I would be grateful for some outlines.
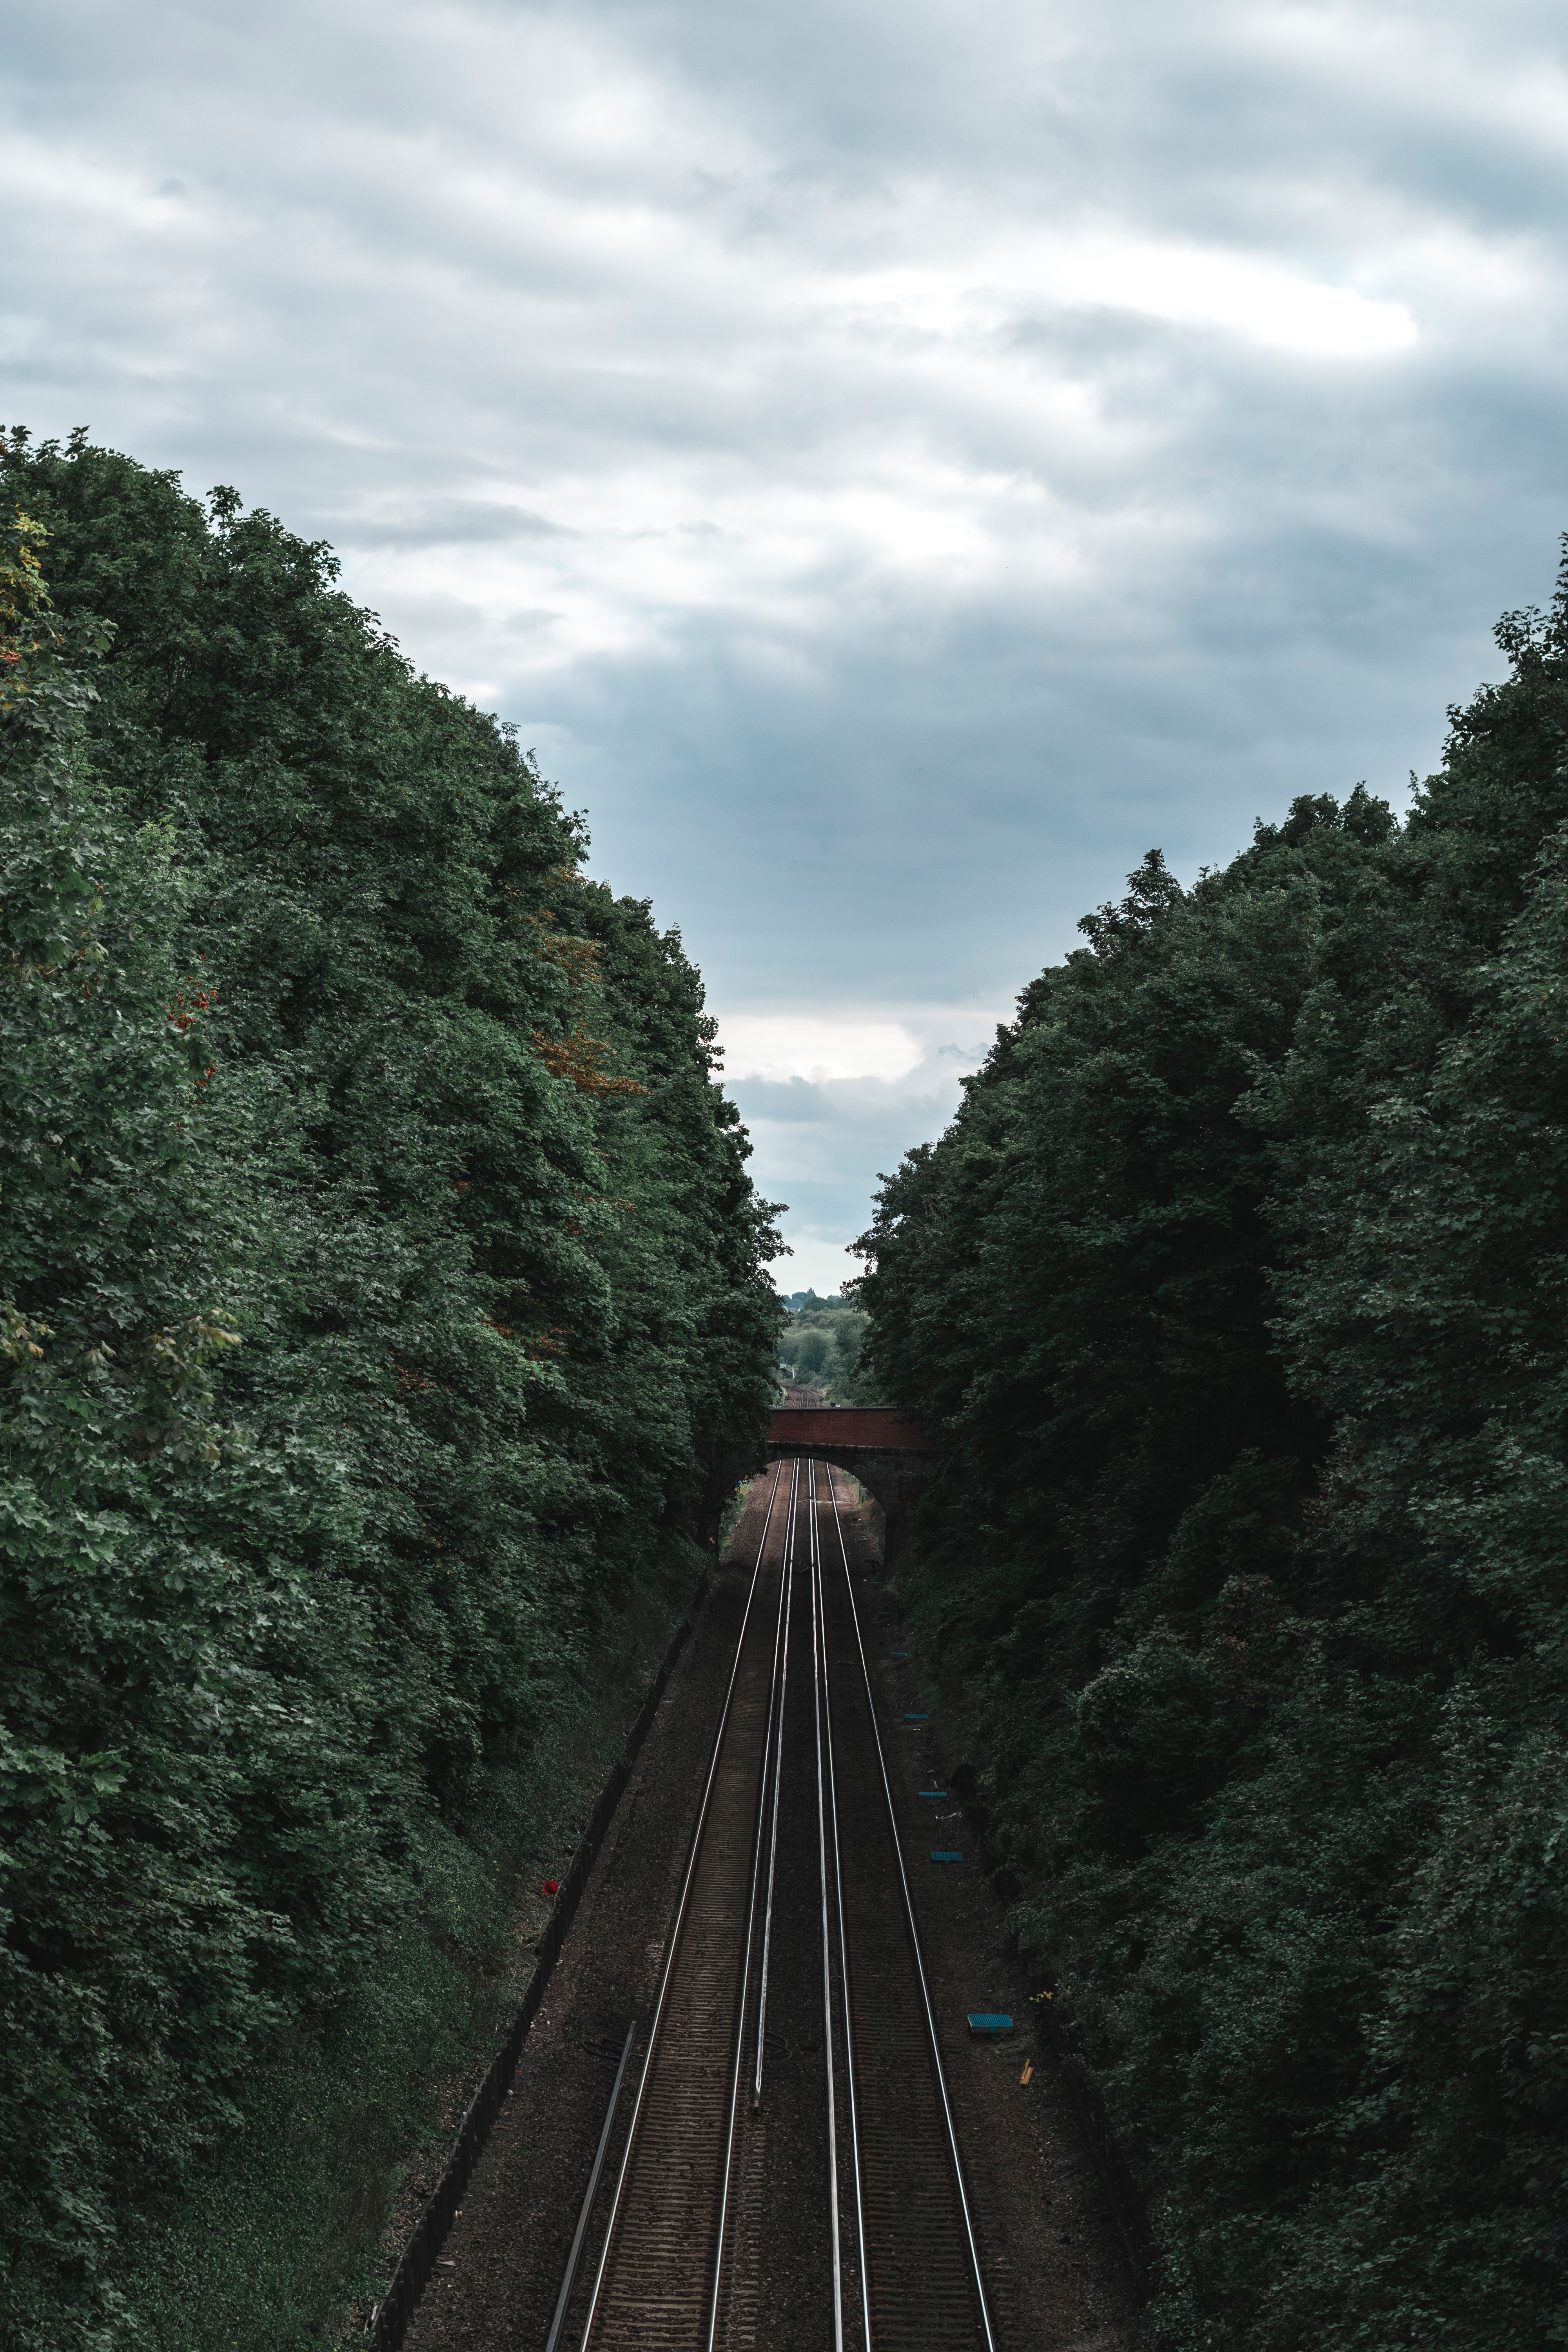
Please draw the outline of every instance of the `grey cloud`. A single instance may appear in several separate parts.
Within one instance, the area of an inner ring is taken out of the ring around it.
[[[395,513],[373,518],[356,514],[327,520],[327,533],[340,545],[366,550],[438,546],[507,545],[521,540],[575,536],[561,525],[521,508],[461,498],[412,502]]]
[[[728,1088],[749,1125],[754,1128],[766,1121],[826,1121],[835,1118],[834,1107],[823,1088],[797,1076],[783,1082],[749,1078],[730,1082]]]
[[[1546,593],[1568,501],[1562,434],[1568,272],[1556,240],[1568,161],[1543,99],[1563,68],[1561,16],[1541,5],[1385,7],[1373,16],[1128,0],[1103,10],[1004,0],[980,18],[940,0],[793,0],[770,11],[701,0],[587,0],[573,10],[460,0],[282,0],[269,11],[61,0],[11,28],[1,174],[10,224],[3,413],[60,432],[78,423],[203,487],[221,479],[342,551],[346,581],[423,667],[502,709],[592,819],[595,869],[680,923],[718,1007],[1007,1001],[1153,842],[1185,873],[1227,856],[1295,792],[1402,786],[1438,756],[1445,707],[1496,668],[1494,614]],[[1243,331],[1035,284],[1018,254],[1098,224],[1173,250],[1220,252],[1412,307],[1415,349],[1362,362],[1265,348]],[[953,1096],[919,1080],[903,1089],[736,1088],[757,1118],[757,1171],[804,1230],[858,1232],[876,1171],[948,1115]]]
[[[845,1244],[867,1228],[879,1176],[896,1168],[910,1143],[940,1132],[956,1108],[961,1096],[951,1062],[938,1073],[924,1066],[901,1081],[835,1082],[816,1087],[744,1082],[733,1089],[756,1145],[752,1170],[765,1195],[789,1202],[788,1233],[812,1249],[812,1266],[836,1266]],[[795,1087],[820,1101],[820,1112],[800,1122],[777,1108],[781,1097],[793,1097]],[[846,1262],[831,1278],[839,1282],[856,1270]]]

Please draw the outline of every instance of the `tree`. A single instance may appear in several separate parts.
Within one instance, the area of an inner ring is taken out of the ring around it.
[[[1151,2198],[1167,2259],[1159,2322],[1175,2345],[1281,2352],[1415,2340],[1514,2351],[1556,2332],[1563,2167],[1560,1903],[1546,1863],[1563,1769],[1561,947],[1568,814],[1568,571],[1549,615],[1508,615],[1498,632],[1510,674],[1453,715],[1446,757],[1402,829],[1369,794],[1300,799],[1229,866],[1182,891],[1152,852],[1121,900],[1085,919],[1086,947],[1029,985],[948,1132],[895,1171],[863,1244],[869,1374],[938,1441],[913,1592],[986,1795],[991,1853],[1022,1888],[1013,1919],[1100,2079]]]
[[[746,1139],[712,1076],[714,1027],[679,938],[577,872],[584,835],[503,727],[421,677],[337,588],[332,557],[220,491],[205,513],[176,481],[77,440],[66,451],[12,434],[0,472],[15,514],[0,587],[5,886],[0,1407],[5,1807],[11,2338],[34,2352],[104,2351],[135,2331],[115,2242],[237,2126],[254,2066],[287,2034],[310,2041],[384,1958],[390,1925],[419,1918],[438,1855],[466,1843],[479,1866],[504,1838],[507,1777],[587,1679],[628,1600],[695,1577],[698,1533],[761,1442],[778,1318],[764,1268],[777,1237],[745,1174]]]

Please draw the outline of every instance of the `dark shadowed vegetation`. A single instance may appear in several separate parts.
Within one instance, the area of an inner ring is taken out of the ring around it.
[[[418,2116],[411,2075],[461,2053],[471,1990],[510,1933],[509,1857],[595,1693],[662,1641],[772,1396],[778,1311],[763,1269],[774,1235],[745,1173],[746,1140],[711,1073],[713,1024],[678,936],[578,872],[584,835],[502,726],[423,677],[336,586],[331,556],[222,491],[204,509],[176,481],[74,439],[67,449],[14,436],[2,461],[0,1089],[0,1761],[5,2343],[40,2352],[312,2341],[346,2282],[345,2179],[371,2243]]]
[[[1498,629],[1509,675],[1453,714],[1445,759],[1402,823],[1367,792],[1299,801],[1231,864],[1184,890],[1152,853],[1121,899],[1084,920],[1085,946],[1028,986],[946,1135],[904,1160],[866,1238],[867,1355],[889,1399],[922,1418],[941,1453],[910,1584],[956,1739],[967,1748],[1016,1927],[1097,2080],[1147,2193],[1163,2260],[1156,2325],[1181,2352],[1383,2352],[1394,2344],[1509,2352],[1568,2341],[1564,2157],[1568,2106],[1568,571],[1550,614],[1512,614]]]

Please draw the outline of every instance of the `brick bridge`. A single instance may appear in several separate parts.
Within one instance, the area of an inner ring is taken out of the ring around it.
[[[929,1475],[931,1451],[929,1442],[918,1426],[893,1412],[869,1409],[784,1407],[772,1412],[767,1453],[770,1462],[808,1455],[835,1464],[855,1475],[881,1506],[886,1520],[886,1555],[889,1561],[901,1544],[909,1510],[923,1490]]]

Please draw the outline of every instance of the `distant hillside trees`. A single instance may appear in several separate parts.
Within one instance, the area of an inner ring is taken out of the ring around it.
[[[875,1381],[867,1391],[859,1376],[862,1344],[868,1318],[851,1297],[819,1299],[814,1290],[795,1296],[779,1339],[780,1365],[795,1381],[819,1389],[830,1405],[876,1404]]]
[[[755,1449],[774,1382],[773,1229],[746,1175],[747,1141],[712,1075],[714,1025],[678,936],[579,873],[582,833],[502,726],[423,677],[336,585],[332,557],[222,491],[204,511],[175,479],[74,439],[67,449],[13,435],[0,467],[0,1794],[6,2344],[98,2352],[137,2337],[119,2268],[147,2199],[178,2186],[243,2116],[247,2069],[285,2035],[308,2042],[421,1903],[436,1844],[493,1840],[496,1779],[531,1748],[631,1596],[671,1571]]]
[[[1165,2261],[1157,2320],[1173,2347],[1326,2352],[1410,2343],[1510,2352],[1563,2340],[1568,2054],[1568,1882],[1563,1874],[1568,1667],[1568,571],[1550,614],[1512,614],[1499,628],[1509,676],[1454,715],[1444,762],[1402,823],[1366,792],[1300,800],[1231,864],[1184,890],[1152,852],[1121,899],[1084,919],[1085,946],[1030,984],[946,1135],[904,1160],[865,1239],[868,1358],[889,1400],[918,1415],[941,1449],[915,1589],[989,1811],[991,1851],[1019,1890],[1013,1918],[1100,2081],[1149,2192]]]

